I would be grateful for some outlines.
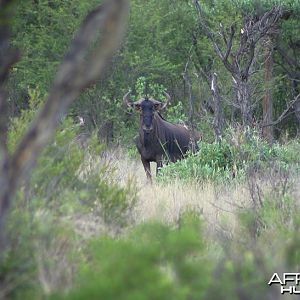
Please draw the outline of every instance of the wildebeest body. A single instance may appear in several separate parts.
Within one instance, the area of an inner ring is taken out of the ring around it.
[[[145,133],[140,127],[139,135],[136,139],[136,144],[139,152],[143,159],[152,162],[158,162],[164,160],[174,162],[179,159],[183,158],[184,155],[188,150],[191,143],[191,137],[190,133],[188,129],[181,125],[176,125],[168,122],[162,118],[157,111],[154,116],[153,125],[153,130],[149,133]]]
[[[162,118],[158,112],[155,111],[153,121],[153,130],[147,134],[140,125],[139,135],[136,139],[136,145],[141,157],[142,162],[148,179],[151,180],[150,162],[157,162],[157,173],[163,165],[163,162],[174,162],[183,158],[187,151],[192,148],[192,136],[190,131],[184,126],[170,123]]]
[[[189,149],[195,149],[195,145],[198,137],[194,138],[188,128],[182,125],[177,124],[173,124],[165,120],[158,111],[164,108],[167,104],[162,105],[162,103],[153,99],[145,98],[135,102],[130,103],[127,98],[128,92],[123,98],[125,103],[129,106],[140,112],[140,121],[139,134],[136,138],[135,142],[140,155],[148,179],[151,180],[150,162],[157,162],[157,173],[162,166],[164,161],[167,162],[173,162],[183,158],[186,153]],[[165,93],[169,102],[170,96],[166,93]]]

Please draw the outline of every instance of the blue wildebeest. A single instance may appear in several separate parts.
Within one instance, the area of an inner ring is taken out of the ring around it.
[[[135,102],[129,102],[129,91],[123,98],[124,103],[140,113],[140,119],[139,134],[135,140],[137,148],[141,156],[141,159],[148,179],[151,183],[151,177],[150,162],[157,162],[156,174],[163,165],[163,161],[174,162],[183,158],[189,149],[194,150],[196,147],[196,143],[199,139],[198,132],[194,138],[191,131],[185,125],[173,124],[164,119],[160,113],[168,104],[171,99],[168,93],[164,92],[167,102],[163,103],[152,98],[145,97]]]

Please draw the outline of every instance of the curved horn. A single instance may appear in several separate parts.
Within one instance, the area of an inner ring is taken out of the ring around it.
[[[164,93],[167,99],[167,100],[163,105],[161,108],[162,109],[166,108],[169,103],[171,100],[171,99],[170,95],[166,92],[164,90],[163,94]]]
[[[128,98],[128,95],[132,92],[130,91],[128,92],[124,95],[123,100],[124,104],[125,104],[129,107],[131,107],[132,106]]]

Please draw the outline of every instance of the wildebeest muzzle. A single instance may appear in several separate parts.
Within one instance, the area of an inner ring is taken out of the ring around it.
[[[150,133],[153,129],[153,115],[143,115],[143,123],[142,128],[145,133]]]

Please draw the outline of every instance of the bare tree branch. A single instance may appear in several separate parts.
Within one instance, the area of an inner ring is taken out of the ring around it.
[[[127,13],[127,1],[119,0],[107,1],[101,6],[90,13],[84,21],[77,35],[71,45],[71,49],[67,54],[60,68],[49,96],[45,104],[34,123],[25,135],[19,145],[13,157],[14,173],[27,172],[41,148],[45,146],[53,132],[61,115],[64,114],[69,106],[82,90],[98,79],[105,66],[118,46],[124,30],[124,25]],[[103,29],[103,36],[101,40],[93,50],[91,54],[87,53],[99,30],[99,28]]]
[[[227,69],[232,73],[234,72],[233,66],[229,63],[228,58],[229,55],[231,51],[230,51],[232,47],[232,44],[226,44],[227,48],[227,50],[224,55],[220,45],[217,42],[212,31],[209,28],[205,20],[206,20],[200,5],[199,0],[194,0],[195,7],[197,12],[198,12],[198,21],[201,27],[204,31],[206,35],[211,41],[214,49],[216,53],[220,58]],[[232,35],[232,40],[234,35],[234,31],[232,29],[231,33]],[[222,36],[225,42],[227,40],[226,36]],[[228,48],[230,48],[229,52]],[[234,28],[233,25],[232,28]]]
[[[104,3],[90,13],[83,22],[71,45],[70,49],[60,67],[51,90],[49,96],[34,122],[22,138],[15,152],[10,159],[6,159],[7,170],[2,169],[0,175],[0,234],[3,233],[4,218],[7,213],[12,196],[20,179],[31,171],[39,154],[49,141],[53,134],[60,118],[82,90],[89,86],[102,75],[104,69],[118,47],[124,32],[129,9],[128,0],[106,0]],[[100,35],[100,40],[95,38]]]
[[[235,32],[235,29],[233,25],[230,28],[230,33],[228,42],[226,42],[227,49],[225,54],[224,56],[224,60],[226,60],[227,62],[229,54],[231,53],[233,40]],[[227,38],[224,40],[227,41]]]
[[[287,107],[277,119],[277,120],[270,123],[261,125],[262,128],[269,126],[273,126],[278,124],[284,120],[287,117],[291,114],[295,112],[296,111],[289,112],[290,110],[299,99],[300,101],[300,94],[298,94],[287,106]]]

